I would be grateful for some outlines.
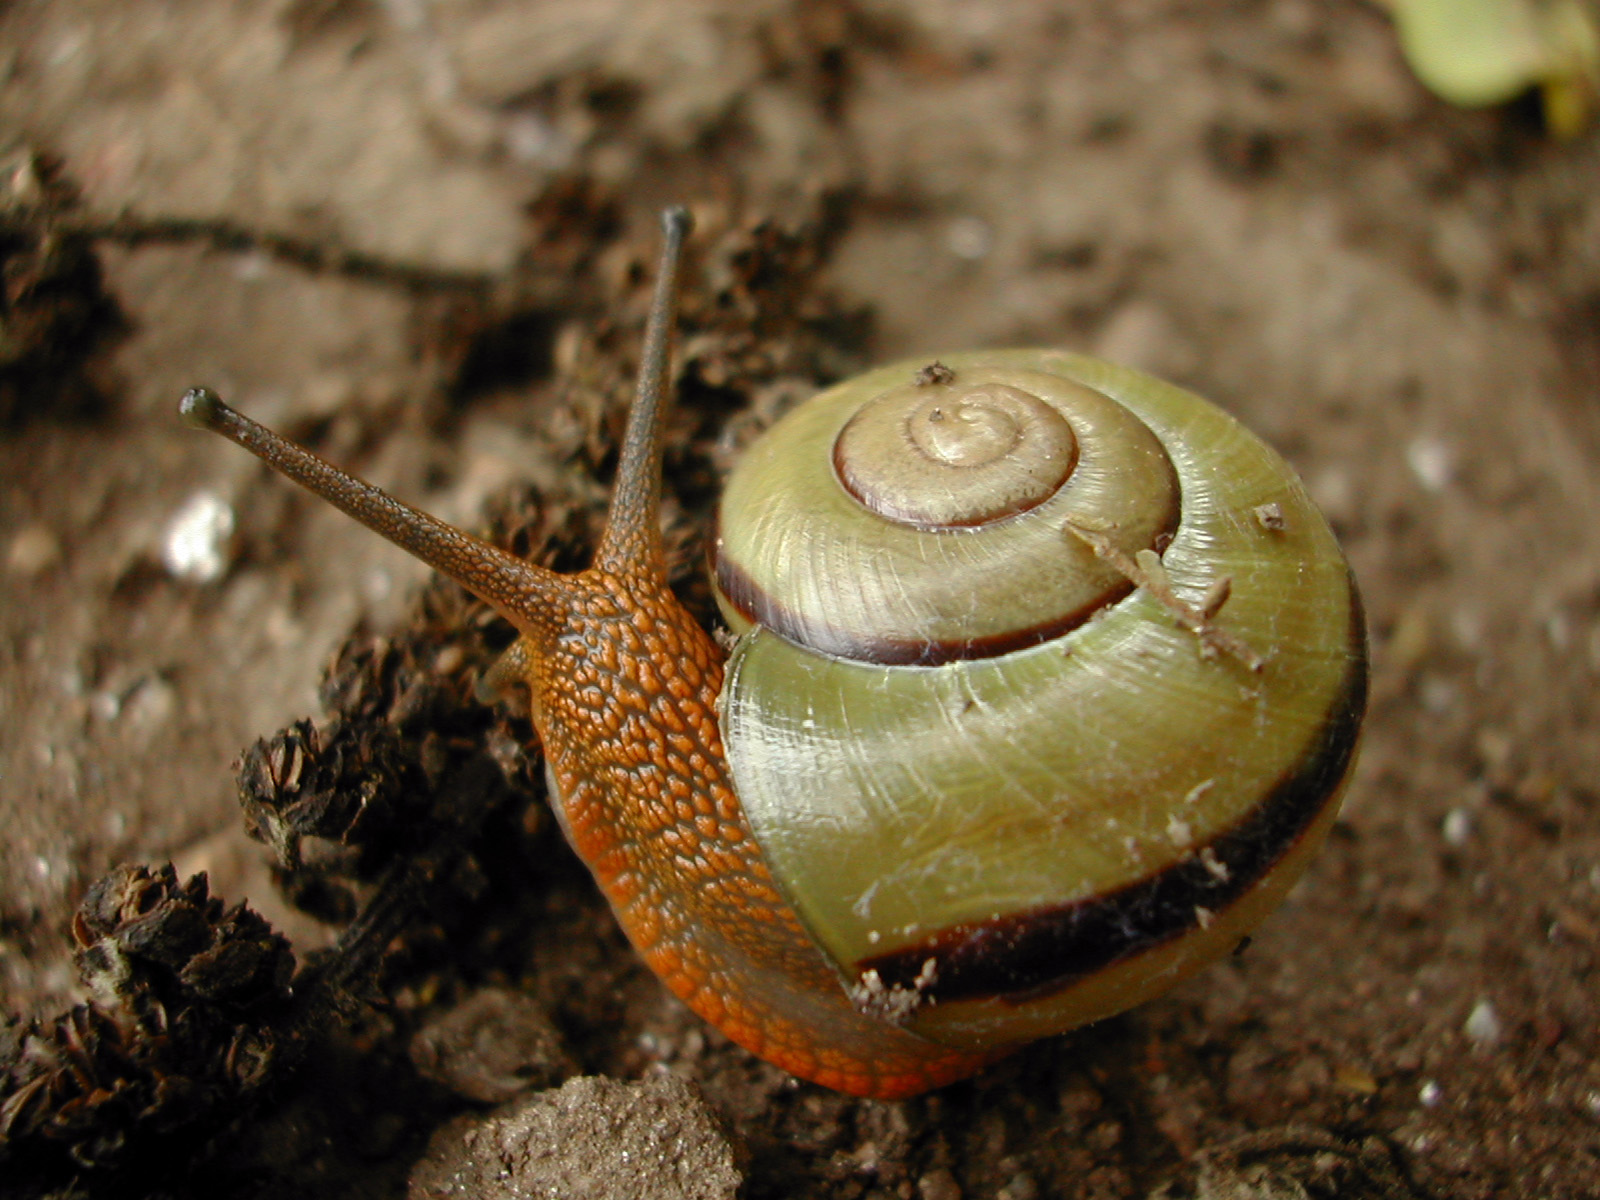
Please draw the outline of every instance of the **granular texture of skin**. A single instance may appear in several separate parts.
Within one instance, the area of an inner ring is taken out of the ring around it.
[[[518,644],[535,698],[535,716],[559,794],[557,805],[572,845],[590,866],[630,939],[649,965],[692,1009],[735,1041],[795,1075],[853,1094],[892,1098],[913,1094],[970,1074],[995,1056],[953,1052],[857,1012],[775,883],[732,788],[714,709],[724,672],[720,650],[655,578],[592,571],[561,580],[573,597],[561,626],[548,634],[522,626],[533,645]]]

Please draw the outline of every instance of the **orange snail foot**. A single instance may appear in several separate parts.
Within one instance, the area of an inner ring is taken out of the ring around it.
[[[891,1044],[880,1059],[810,1045],[801,1031],[784,1023],[765,1022],[758,1014],[733,1012],[720,995],[685,973],[662,974],[663,981],[698,1016],[742,1048],[798,1078],[850,1095],[881,1100],[900,1100],[964,1079],[1016,1051],[1016,1046],[979,1053],[959,1051],[916,1039],[891,1026],[883,1026],[884,1041]]]
[[[880,1100],[898,1100],[911,1097],[969,1077],[1014,1052],[1015,1046],[1002,1051],[977,1055],[946,1050],[912,1068],[889,1070],[878,1064],[857,1064],[849,1068],[818,1064],[815,1060],[788,1062],[782,1054],[763,1055],[766,1059],[793,1075],[849,1095]]]

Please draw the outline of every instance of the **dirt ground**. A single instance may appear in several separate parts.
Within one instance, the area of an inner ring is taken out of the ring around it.
[[[1444,107],[1409,76],[1382,11],[1354,0],[1023,2],[805,0],[255,0],[14,0],[0,6],[0,151],[5,155],[7,300],[0,429],[0,989],[8,1012],[42,1019],[82,999],[67,926],[89,883],[121,860],[208,870],[215,895],[250,902],[307,951],[332,935],[275,896],[264,849],[243,835],[232,766],[245,746],[321,709],[317,684],[340,645],[475,617],[407,558],[174,417],[182,389],[206,381],[243,409],[450,521],[476,527],[530,484],[581,531],[593,529],[636,348],[660,205],[681,200],[698,217],[683,322],[684,395],[668,469],[690,593],[714,481],[746,430],[798,393],[879,360],[994,345],[1059,344],[1139,366],[1215,398],[1290,458],[1342,538],[1368,604],[1374,687],[1361,758],[1335,832],[1306,880],[1242,953],[1137,1011],[1041,1045],[967,1082],[901,1105],[853,1101],[785,1078],[700,1025],[636,962],[536,803],[431,931],[401,938],[376,1010],[314,1052],[303,1070],[167,1189],[221,1196],[397,1196],[435,1129],[487,1107],[419,1074],[405,1050],[414,1033],[491,984],[534,999],[564,1045],[565,1070],[636,1079],[664,1069],[697,1085],[736,1145],[745,1196],[944,1200],[1169,1195],[1600,1196],[1600,740],[1592,697],[1600,678],[1600,135],[1553,143],[1531,105],[1474,113]],[[171,564],[174,524],[202,492],[234,518],[216,564]]]

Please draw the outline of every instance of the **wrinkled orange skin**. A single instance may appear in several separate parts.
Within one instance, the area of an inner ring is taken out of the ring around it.
[[[558,790],[563,822],[574,848],[589,865],[633,945],[676,995],[739,1045],[798,1076],[846,1093],[888,1099],[908,1096],[969,1075],[999,1055],[954,1052],[857,1011],[772,878],[731,785],[714,706],[723,680],[723,658],[715,644],[648,569],[638,575],[592,570],[563,579],[572,600],[561,620],[519,619],[525,637],[516,658],[535,699],[535,719]]]

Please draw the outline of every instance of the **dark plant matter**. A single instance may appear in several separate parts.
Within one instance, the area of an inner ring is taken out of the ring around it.
[[[858,1200],[1600,1196],[1600,753],[1592,718],[1600,670],[1600,135],[1552,141],[1529,103],[1467,113],[1444,105],[1411,78],[1380,7],[1355,0],[963,5],[942,0],[465,3],[20,0],[0,7],[0,1016],[0,1196],[424,1198],[518,1193]],[[197,384],[419,506],[563,571],[585,565],[603,516],[657,251],[656,211],[674,201],[695,212],[676,355],[664,511],[676,589],[710,627],[706,530],[721,478],[755,434],[809,392],[874,363],[996,345],[1063,345],[1151,371],[1220,401],[1287,456],[1337,529],[1363,588],[1372,647],[1369,718],[1346,806],[1307,878],[1240,953],[1134,1012],[1038,1045],[970,1080],[898,1105],[856,1101],[787,1079],[695,1020],[634,958],[554,824],[521,696],[479,699],[476,685],[513,637],[487,609],[174,415],[178,395]]]
[[[55,162],[15,148],[0,168],[9,178],[8,212],[0,216],[0,427],[12,427],[43,416],[93,416],[102,409],[108,384],[97,378],[94,367],[100,352],[124,332],[122,316],[113,298],[105,292],[103,273],[94,252],[94,239],[61,218],[72,209],[76,196]]]

